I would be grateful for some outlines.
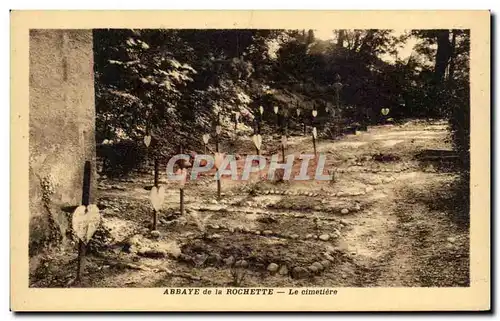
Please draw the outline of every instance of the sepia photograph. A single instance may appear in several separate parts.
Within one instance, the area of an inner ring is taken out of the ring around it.
[[[162,28],[133,27],[87,28],[28,28],[27,58],[29,112],[25,114],[27,198],[27,283],[29,289],[111,289],[158,288],[159,296],[206,294],[240,295],[273,296],[299,294],[303,296],[340,296],[344,288],[470,288],[474,279],[471,273],[471,214],[483,219],[489,232],[489,210],[471,211],[471,179],[475,164],[471,160],[471,116],[474,110],[487,114],[490,107],[471,104],[471,43],[474,36],[467,24],[442,27],[357,28],[296,23],[293,27]],[[489,256],[480,258],[483,264],[489,266]]]

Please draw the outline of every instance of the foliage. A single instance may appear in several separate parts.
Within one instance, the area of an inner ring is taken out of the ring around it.
[[[274,106],[279,106],[280,114],[294,118],[296,108],[301,107],[305,116],[313,109],[319,110],[318,119],[324,119],[327,124],[335,120],[324,111],[327,106],[337,115],[336,121],[346,125],[350,122],[379,122],[381,109],[390,108],[390,117],[446,117],[452,120],[457,148],[467,150],[468,117],[468,85],[469,34],[467,30],[413,30],[397,36],[392,30],[333,30],[331,40],[317,39],[313,30],[237,30],[145,30],[107,29],[94,31],[97,120],[97,140],[128,141],[140,145],[145,134],[152,134],[154,143],[148,153],[154,157],[167,157],[182,145],[186,148],[201,149],[201,135],[214,132],[215,123],[219,119],[223,128],[223,138],[234,130],[233,122],[235,113],[240,113],[240,123],[251,131],[256,117],[260,118],[259,105],[264,107],[263,123],[267,126],[275,126],[276,117],[272,111]],[[398,56],[398,51],[410,39],[418,40],[409,58]]]

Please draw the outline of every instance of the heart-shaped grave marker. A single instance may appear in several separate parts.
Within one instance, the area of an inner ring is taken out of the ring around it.
[[[216,169],[219,169],[222,163],[224,156],[224,154],[222,153],[215,153],[214,158],[214,167],[215,165]]]
[[[317,137],[317,131],[316,127],[313,127],[312,132],[313,137],[316,139]]]
[[[262,136],[258,134],[257,135],[253,135],[252,140],[256,148],[259,150],[261,149],[262,141]]]
[[[296,110],[297,116],[300,116],[301,112],[301,109],[299,108]]]
[[[328,113],[329,113],[329,108],[327,107],[325,107],[325,112]]]
[[[317,110],[313,110],[312,112],[312,116],[315,117],[317,116]]]
[[[216,128],[216,134],[219,135],[221,133],[222,129],[220,125],[217,125]]]
[[[382,115],[386,116],[387,115],[388,115],[390,110],[388,109],[390,108],[382,108],[381,111]]]
[[[144,137],[144,144],[147,146],[145,147],[149,147],[151,142],[151,138],[152,139],[150,135],[148,135]]]
[[[274,106],[274,113],[277,114],[279,109],[278,106]]]
[[[72,227],[75,233],[80,240],[86,244],[92,237],[96,231],[100,223],[101,218],[98,207],[93,204],[87,206],[83,205],[78,206],[73,213],[72,218]]]
[[[263,106],[259,106],[259,111],[261,115],[263,114],[264,110]]]
[[[176,171],[176,175],[180,175],[181,177],[179,181],[179,188],[182,189],[183,189],[186,183],[187,177],[187,171],[184,167],[183,169],[179,169]]]
[[[151,189],[150,194],[150,201],[155,211],[160,211],[163,205],[165,197],[165,190],[163,186],[159,186],[158,188],[155,186]]]
[[[210,136],[209,134],[204,134],[202,137],[202,139],[204,143],[204,144],[208,144]]]

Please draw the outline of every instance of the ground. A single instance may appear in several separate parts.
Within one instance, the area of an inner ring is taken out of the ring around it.
[[[399,125],[374,126],[363,132],[345,136],[337,140],[319,139],[316,152],[326,154],[326,168],[334,171],[334,181],[300,181],[278,182],[264,180],[263,173],[254,174],[248,182],[222,180],[222,199],[216,200],[216,183],[209,172],[201,180],[188,182],[185,188],[185,214],[180,216],[178,183],[160,179],[167,192],[164,206],[159,215],[158,232],[151,232],[152,208],[148,200],[153,178],[150,172],[119,180],[101,179],[99,185],[99,206],[102,216],[102,225],[89,245],[85,274],[79,283],[74,282],[76,267],[76,252],[53,252],[30,277],[31,286],[65,287],[70,286],[99,287],[217,287],[225,286],[272,287],[318,286],[325,287],[444,287],[469,285],[469,233],[467,219],[455,190],[459,187],[459,174],[435,163],[418,161],[414,156],[425,150],[450,149],[448,128],[445,122],[410,121]],[[311,137],[297,135],[289,138],[287,153],[312,153]],[[274,137],[275,142],[263,140],[263,155],[272,152],[264,147],[279,146],[279,137]],[[252,147],[249,137],[240,137],[242,149],[251,154]],[[243,163],[243,158],[237,162],[240,168]],[[296,163],[294,173],[301,167]]]

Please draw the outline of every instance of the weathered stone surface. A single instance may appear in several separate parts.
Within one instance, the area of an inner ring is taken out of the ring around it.
[[[150,235],[154,238],[159,238],[160,236],[160,232],[157,230],[152,230],[150,233]]]
[[[247,268],[249,265],[248,261],[244,260],[239,260],[235,262],[235,267]]]
[[[289,271],[288,272],[288,267],[286,265],[282,265],[279,270],[278,273],[281,275],[288,275]]]
[[[314,266],[319,270],[317,271],[322,271],[324,268],[324,266],[319,262],[315,262],[311,265]]]
[[[277,271],[278,271],[279,266],[275,263],[270,263],[267,268],[268,271],[272,273],[276,272]]]
[[[268,236],[273,234],[274,233],[270,230],[264,230],[262,233],[262,235]]]
[[[232,266],[235,262],[235,258],[232,256],[230,256],[224,260],[224,263],[228,266]]]
[[[292,271],[292,274],[293,278],[297,279],[304,278],[308,276],[309,276],[309,274],[308,270],[302,267],[294,267]]]
[[[330,238],[331,237],[327,234],[323,234],[319,236],[319,239],[323,241],[328,241]]]
[[[30,256],[37,255],[45,242],[54,240],[53,234],[57,233],[62,239],[62,246],[72,246],[66,232],[70,227],[71,217],[62,209],[82,205],[82,185],[85,162],[89,160],[91,172],[90,200],[93,204],[97,188],[95,181],[95,121],[92,30],[31,29],[29,35],[30,54],[29,59],[29,200],[30,217],[29,250]]]

